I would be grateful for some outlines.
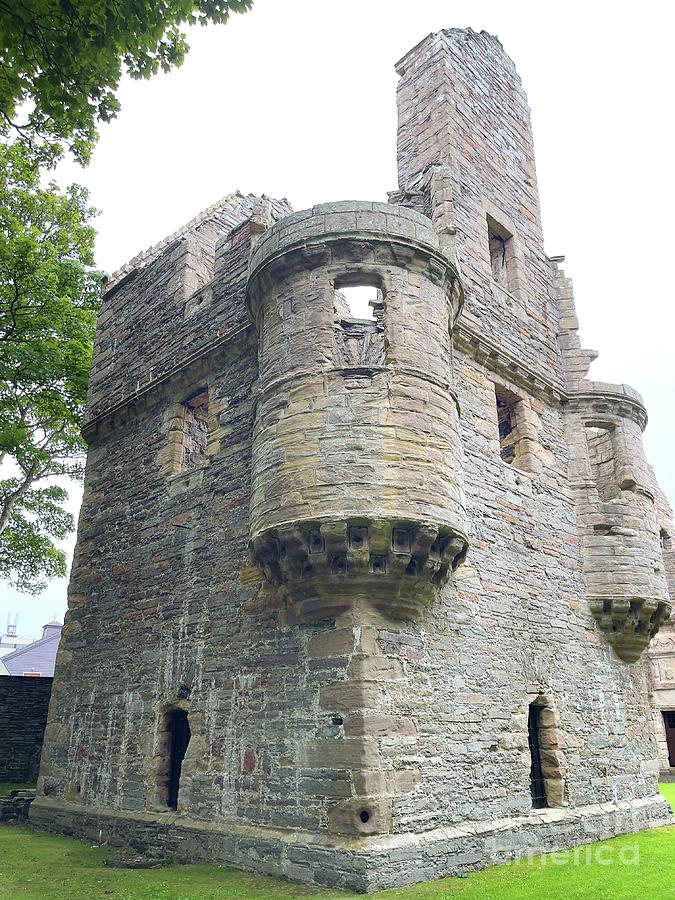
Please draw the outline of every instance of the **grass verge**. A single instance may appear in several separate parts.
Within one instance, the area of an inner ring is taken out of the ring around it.
[[[281,879],[250,875],[230,868],[211,865],[172,866],[145,870],[110,869],[103,866],[104,860],[116,854],[113,849],[24,827],[0,827],[0,897],[56,900],[94,898],[121,900],[220,900],[231,897],[243,900],[276,900],[280,898],[301,898],[319,900],[348,900],[362,895],[290,884]],[[374,895],[383,900],[398,898],[425,900],[537,900],[550,897],[565,900],[622,900],[675,898],[675,825],[623,836],[573,850],[505,864],[462,878],[453,878],[387,891]],[[675,804],[675,784],[663,784],[660,789],[668,801]]]
[[[9,782],[0,782],[0,796],[6,796],[13,790],[33,790],[36,786],[36,782],[23,782],[19,783]]]

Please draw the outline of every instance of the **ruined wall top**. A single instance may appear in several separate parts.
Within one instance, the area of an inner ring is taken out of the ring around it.
[[[348,200],[316,205],[310,209],[300,211],[286,217],[262,236],[256,245],[251,257],[251,271],[254,272],[264,259],[278,250],[286,249],[298,242],[324,241],[330,235],[348,237],[353,234],[363,239],[369,234],[387,239],[404,238],[407,243],[425,245],[432,250],[439,251],[439,240],[428,218],[415,210],[396,206],[388,203]]]
[[[285,209],[289,209],[287,200],[276,201],[263,195],[259,197],[254,194],[243,195],[239,190],[235,190],[200,212],[177,230],[163,238],[158,242],[137,254],[109,276],[106,285],[106,294],[111,293],[117,285],[129,276],[137,273],[155,261],[175,242],[198,235],[211,234],[224,234],[241,222],[242,210],[249,211],[262,200],[266,200]]]
[[[480,203],[481,197],[494,203],[516,223],[524,217],[542,238],[529,105],[515,66],[496,37],[485,32],[477,33],[470,29],[451,29],[431,34],[405,55],[395,67],[400,79],[398,93],[399,112],[398,155],[399,186],[404,189],[413,185],[431,165],[448,164],[459,169],[456,173],[466,192],[472,186],[470,200]],[[414,84],[413,92],[405,89]]]
[[[180,366],[234,329],[248,324],[243,288],[250,249],[250,234],[239,231],[263,212],[267,221],[274,221],[292,211],[287,201],[234,192],[205,210],[176,232],[136,257],[111,277],[97,321],[96,339],[88,396],[87,421],[94,420],[143,391],[150,384]]]
[[[430,216],[446,250],[457,262],[467,295],[465,314],[467,324],[522,361],[532,370],[562,384],[560,353],[556,338],[558,323],[552,300],[552,267],[544,250],[529,107],[516,68],[494,36],[469,30],[453,29],[430,34],[398,62],[397,104],[399,120],[397,146],[399,192],[391,197],[399,203],[414,203]]]

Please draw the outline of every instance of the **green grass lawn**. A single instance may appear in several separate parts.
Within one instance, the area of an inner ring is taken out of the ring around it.
[[[673,808],[675,814],[675,782],[670,783],[662,783],[659,785],[660,791],[663,797],[670,803]]]
[[[20,783],[6,782],[0,782],[0,796],[6,796],[13,790],[20,790],[35,789],[37,783],[33,782],[24,782]]]
[[[361,895],[294,885],[279,879],[248,875],[232,869],[211,865],[172,866],[145,870],[105,868],[102,861],[116,854],[114,849],[34,830],[28,827],[0,827],[0,897],[57,900],[110,897],[114,900],[221,900],[235,897],[244,900],[272,900],[298,897],[317,900],[347,900]],[[417,900],[567,900],[658,900],[675,897],[675,825],[617,838],[573,851],[497,866],[465,878],[455,878],[377,893],[378,899],[409,898]],[[663,784],[662,793],[671,803],[675,802],[675,784]]]

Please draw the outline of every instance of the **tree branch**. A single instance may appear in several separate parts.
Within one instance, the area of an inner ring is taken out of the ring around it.
[[[3,532],[9,521],[17,502],[21,500],[26,494],[36,479],[37,466],[34,463],[25,474],[24,479],[16,490],[10,493],[5,497],[0,515],[0,534]]]

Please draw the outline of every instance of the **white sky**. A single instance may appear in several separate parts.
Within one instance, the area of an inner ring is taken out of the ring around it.
[[[124,82],[120,94],[123,109],[115,122],[102,128],[101,140],[88,170],[65,164],[58,173],[62,183],[75,180],[88,186],[99,216],[98,265],[109,272],[176,229],[201,210],[234,189],[288,198],[296,210],[318,202],[345,199],[383,200],[397,186],[395,150],[396,122],[394,63],[428,33],[446,27],[471,27],[496,33],[517,66],[530,98],[547,253],[566,255],[565,272],[574,279],[583,345],[601,351],[590,373],[595,379],[629,383],[643,393],[651,418],[645,436],[648,454],[666,491],[675,499],[673,400],[674,389],[672,284],[673,136],[672,36],[675,4],[663,2],[533,2],[358,0],[324,3],[313,0],[256,0],[254,10],[224,25],[197,29],[190,36],[192,49],[183,68],[148,82]],[[65,611],[66,583],[58,581],[37,599],[0,587],[0,631],[9,612],[20,612],[19,632],[39,636],[43,622]]]

